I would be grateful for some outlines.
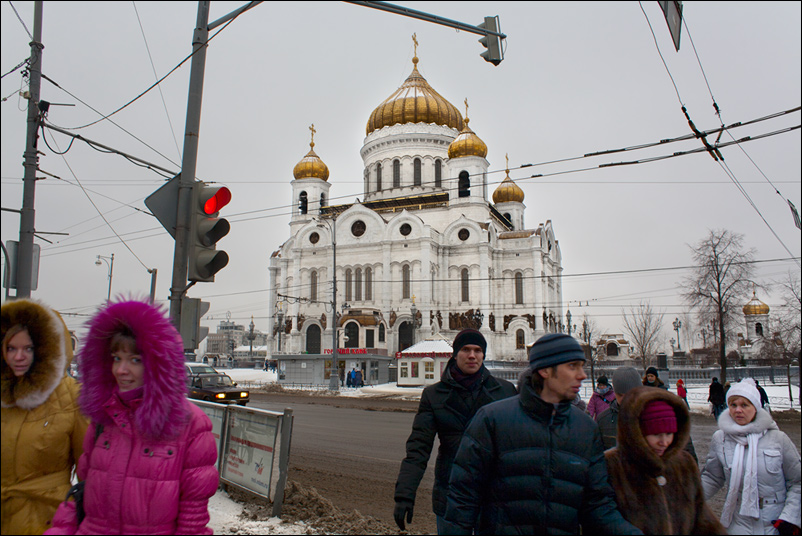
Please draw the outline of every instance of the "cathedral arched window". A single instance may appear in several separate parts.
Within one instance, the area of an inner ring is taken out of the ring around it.
[[[402,269],[402,299],[410,299],[411,293],[411,282],[410,265],[404,265]]]
[[[312,271],[310,275],[310,298],[313,302],[317,300],[317,291],[318,275],[316,271]]]
[[[350,268],[345,271],[345,301],[347,302],[352,301],[352,272]]]
[[[308,210],[308,197],[306,191],[302,191],[299,196],[299,214],[307,214]]]
[[[386,334],[385,328],[384,324],[380,324],[379,327],[379,342],[385,342]]]
[[[459,175],[458,182],[458,197],[470,197],[470,179],[469,175],[467,171],[461,171]]]
[[[757,336],[762,337],[764,336],[764,333],[762,323],[756,323],[755,326],[755,332]]]
[[[414,161],[414,168],[413,166],[414,174],[413,178],[414,182],[414,186],[421,186],[422,181],[421,174],[422,173],[421,168],[421,160],[417,157]]]
[[[355,271],[355,301],[362,301],[362,269],[358,267]]]
[[[393,188],[399,188],[400,186],[401,165],[400,160],[393,160]]]
[[[515,275],[515,304],[524,304],[523,289],[523,278],[522,273],[518,272]]]
[[[608,357],[614,357],[619,355],[619,349],[617,345],[612,342],[607,344],[606,349],[606,353]]]
[[[441,160],[435,160],[435,187],[439,188],[442,187],[442,164]]]
[[[364,293],[366,301],[372,301],[372,268],[369,267],[365,269],[365,284]]]
[[[525,347],[525,334],[524,330],[520,329],[516,331],[516,349],[524,349]]]
[[[469,302],[469,272],[467,268],[463,268],[461,272],[461,302]]]
[[[376,190],[377,192],[382,190],[382,167],[381,163],[378,163],[376,167]]]

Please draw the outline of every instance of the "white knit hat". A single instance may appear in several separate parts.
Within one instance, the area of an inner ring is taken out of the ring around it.
[[[730,387],[730,388],[727,392],[727,403],[729,404],[730,399],[735,396],[740,396],[746,398],[756,409],[760,409],[762,407],[761,402],[760,395],[756,387],[755,381],[751,378],[744,378],[739,382]]]

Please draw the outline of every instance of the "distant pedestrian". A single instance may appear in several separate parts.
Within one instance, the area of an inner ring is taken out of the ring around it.
[[[617,446],[605,452],[608,470],[618,506],[624,517],[646,534],[703,535],[728,533],[705,502],[697,464],[683,448],[690,437],[690,417],[687,406],[675,394],[646,387],[637,387],[629,392],[623,400],[619,425]]]
[[[760,395],[761,407],[766,410],[770,412],[769,399],[767,394],[763,387],[760,385],[758,380],[755,380],[755,385]]]
[[[351,371],[349,371],[346,375],[346,385],[348,388],[352,387],[353,383],[353,376]]]
[[[767,534],[798,535],[802,524],[800,512],[801,489],[800,454],[790,438],[780,430],[768,412],[760,408],[760,396],[753,379],[746,378],[732,386],[727,395],[728,411],[723,412],[718,420],[719,429],[714,433],[701,477],[706,499],[725,487],[727,493],[720,520],[731,534]]]
[[[726,402],[724,388],[719,382],[717,377],[713,377],[709,389],[709,395],[707,400],[712,406],[712,413],[715,419],[717,420],[726,407]]]
[[[615,399],[615,394],[606,376],[601,376],[597,379],[596,388],[587,406],[587,411],[594,420],[605,410],[606,410]]]
[[[394,496],[395,501],[394,518],[399,528],[405,530],[405,522],[411,524],[416,493],[430,458],[435,436],[439,438],[440,445],[435,466],[432,499],[433,510],[436,516],[438,533],[445,533],[452,529],[444,522],[449,477],[455,455],[465,428],[478,409],[487,404],[516,394],[515,386],[508,381],[494,377],[483,364],[487,343],[483,335],[478,330],[466,329],[457,334],[454,340],[452,356],[445,366],[440,381],[424,388],[406,447],[406,456],[401,464]]]
[[[616,507],[613,491],[609,485],[601,438],[597,425],[588,415],[572,405],[586,375],[583,369],[585,354],[576,339],[562,333],[544,335],[534,343],[529,354],[530,368],[521,375],[519,382],[520,395],[483,406],[470,422],[460,443],[451,473],[446,519],[458,534],[470,534],[475,528],[477,534],[640,534],[639,530],[626,521]]]
[[[361,370],[361,369],[356,371],[355,376],[355,383],[357,388],[359,388],[363,387],[364,383],[363,382],[363,374]]]
[[[89,322],[87,334],[79,356],[82,373],[82,389],[79,400],[82,409],[93,421],[83,443],[84,451],[78,463],[77,477],[85,482],[83,498],[84,519],[78,519],[74,501],[62,502],[53,520],[53,527],[45,534],[210,534],[208,501],[218,488],[217,451],[209,417],[186,397],[186,371],[181,337],[162,309],[149,302],[133,300],[107,303]]]
[[[653,366],[647,368],[645,375],[641,383],[645,386],[655,387],[663,389],[668,390],[668,388],[665,384],[659,377],[658,370]]]
[[[684,381],[680,377],[676,383],[677,394],[685,403],[687,408],[689,409],[689,404],[687,400],[687,391],[685,387]]]
[[[2,429],[2,515],[0,519],[3,534],[40,534],[49,527],[58,505],[65,497],[71,485],[69,477],[83,450],[82,443],[89,422],[78,407],[79,384],[67,374],[73,355],[72,341],[62,318],[51,308],[36,300],[18,299],[2,304],[2,360],[0,370]]]

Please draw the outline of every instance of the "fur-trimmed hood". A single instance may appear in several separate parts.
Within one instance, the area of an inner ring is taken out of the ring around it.
[[[687,407],[680,397],[665,390],[653,387],[644,386],[631,389],[625,396],[619,409],[618,442],[618,449],[632,466],[641,468],[649,474],[660,474],[668,460],[682,452],[690,437],[690,417]],[[641,412],[648,403],[659,399],[669,404],[674,411],[677,421],[677,431],[671,444],[661,458],[651,451],[642,432],[639,419]]]
[[[25,326],[33,342],[34,350],[34,359],[31,367],[25,375],[16,377],[4,358],[0,364],[0,386],[2,408],[17,407],[28,410],[38,407],[46,401],[64,377],[73,357],[72,341],[65,324],[57,312],[39,301],[31,299],[19,299],[2,304],[2,341],[11,328],[17,325]]]
[[[136,429],[149,437],[168,438],[177,435],[189,416],[186,395],[187,391],[182,339],[163,309],[156,305],[141,301],[130,300],[106,304],[87,324],[89,332],[79,354],[83,387],[79,399],[82,410],[96,423],[111,423],[103,407],[111,396],[117,392],[117,384],[112,372],[112,359],[110,349],[111,338],[123,325],[132,331],[137,341],[137,348],[144,365],[143,397],[134,414]]]

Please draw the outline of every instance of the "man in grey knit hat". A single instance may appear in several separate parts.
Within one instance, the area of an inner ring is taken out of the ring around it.
[[[597,418],[597,423],[601,432],[605,450],[617,446],[617,433],[619,409],[625,394],[635,387],[639,387],[643,385],[641,375],[634,367],[619,367],[613,374],[612,378],[613,388],[615,395],[615,399],[607,410],[603,411]],[[685,448],[691,455],[698,464],[698,459],[691,438],[689,438]]]

